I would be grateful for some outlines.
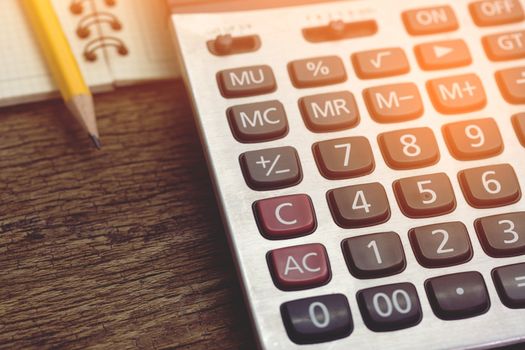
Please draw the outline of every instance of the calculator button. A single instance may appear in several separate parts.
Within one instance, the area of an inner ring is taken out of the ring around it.
[[[404,121],[414,119],[420,117],[423,113],[424,109],[417,86],[413,83],[403,83],[399,84],[386,85],[368,88],[363,91],[363,95],[369,112],[373,119],[381,123],[387,123]]]
[[[355,228],[376,225],[387,221],[390,216],[390,209],[388,200],[383,186],[379,183],[371,183],[367,184],[348,186],[330,190],[327,195],[329,206],[334,220],[340,227],[347,228]]]
[[[316,220],[312,203],[310,197],[304,194],[298,194],[267,199],[256,201],[254,207],[256,216],[259,227],[264,236],[271,239],[278,239],[294,237],[308,234],[313,232],[316,227]]]
[[[516,264],[500,267],[493,270],[492,275],[499,296],[503,304],[510,308],[525,308],[525,263]]]
[[[501,61],[525,58],[525,30],[501,33],[485,36],[481,39],[486,53],[489,59],[493,61]]]
[[[272,92],[276,90],[277,86],[274,75],[270,67],[266,65],[262,65],[258,66],[254,66],[231,69],[220,71],[217,76],[221,93],[224,97],[228,98],[243,97],[264,94]]]
[[[445,173],[439,173],[406,178],[394,182],[394,191],[401,210],[406,217],[416,218],[437,216],[449,213],[455,209],[456,203],[452,187],[449,179]]]
[[[281,312],[286,330],[291,340],[298,344],[306,344],[319,343],[347,337],[353,330],[353,323],[350,309],[347,298],[341,294],[331,294],[290,301],[281,305]]]
[[[465,74],[456,76],[434,79],[427,82],[427,89],[434,107],[439,112],[445,114],[463,113],[475,111],[485,107],[486,103],[486,96],[481,81],[477,75],[473,74]]]
[[[370,288],[358,291],[357,296],[358,304],[365,323],[368,328],[376,332],[391,331],[411,327],[419,324],[422,318],[422,313],[418,295],[414,285],[410,283],[399,283]]]
[[[428,43],[417,45],[414,49],[416,57],[420,66],[424,70],[434,70],[445,69],[464,66],[471,65],[472,59],[467,46],[463,40],[455,39],[456,40],[451,40]]]
[[[346,81],[347,77],[345,69],[342,61],[339,57],[333,56],[326,56],[293,61],[288,66],[289,72],[294,86],[298,88],[305,88],[329,85],[339,83]]]
[[[518,113],[512,117],[512,121],[514,128],[519,140],[523,147],[525,147],[525,113]]]
[[[525,66],[513,68],[497,71],[495,75],[498,86],[504,98],[508,103],[515,104],[525,104]]]
[[[406,11],[402,13],[402,18],[407,31],[410,35],[422,35],[439,33],[453,31],[458,29],[458,23],[455,14],[450,6],[438,6],[434,7],[423,8]]]
[[[470,260],[473,254],[468,232],[464,224],[460,222],[446,222],[448,223],[433,224],[414,228],[409,231],[409,238],[417,260],[423,266],[429,268],[444,267],[464,263]]]
[[[346,239],[342,242],[342,248],[349,271],[354,276],[361,279],[366,279],[383,277],[399,273],[404,270],[406,265],[404,251],[398,234],[393,232],[386,232],[359,236]]]
[[[521,198],[521,193],[516,175],[513,168],[508,164],[500,164],[464,170],[458,174],[459,181],[464,195],[468,203],[475,208],[488,208],[501,206],[511,204],[516,202]]]
[[[484,250],[489,256],[496,257],[505,257],[525,254],[525,212],[517,212],[513,213],[503,214],[481,218],[475,221],[475,226],[478,237]]]
[[[268,255],[270,267],[277,287],[283,290],[293,290],[316,287],[327,283],[331,277],[328,257],[324,246],[320,244],[307,244],[303,245],[289,247],[273,250]]]
[[[304,97],[299,100],[299,105],[302,117],[308,129],[314,132],[323,132],[341,130],[353,127],[358,124],[360,118],[356,102],[353,94],[347,91],[342,91],[338,92],[321,94]]]
[[[362,79],[368,79],[379,78],[398,75],[408,73],[410,69],[408,61],[404,51],[400,48],[387,48],[361,52],[356,53],[352,55],[352,61],[357,76]]]
[[[349,137],[319,142],[314,144],[313,149],[316,162],[320,172],[326,179],[339,179],[350,178],[369,174],[374,168],[375,164],[370,144],[367,138],[359,136],[357,137]]]
[[[398,170],[415,168],[428,166],[437,162],[440,156],[435,137],[431,129],[426,127],[409,129],[383,133],[378,136],[378,140],[382,154],[388,166]]]
[[[503,151],[503,142],[496,122],[491,117],[484,119],[478,119],[448,124],[444,125],[443,132],[447,145],[451,154],[458,160],[469,160],[485,158],[497,155]]]
[[[284,136],[288,131],[287,117],[283,106],[280,102],[275,100],[266,102],[252,103],[230,107],[227,112],[231,129],[236,139],[241,142],[256,142],[273,140]]]
[[[296,151],[293,147],[282,147],[246,152],[242,154],[240,158],[241,166],[246,182],[251,189],[258,190],[263,190],[276,189],[291,186],[300,182],[302,178],[302,173],[298,155]]]
[[[444,320],[450,320],[461,319],[471,317],[485,313],[490,308],[490,301],[484,280],[482,276],[479,272],[462,272],[428,279],[425,283],[425,288],[432,308],[437,317]]]
[[[525,18],[522,6],[520,4],[519,0],[485,0],[481,1],[477,1],[469,4],[469,10],[476,25],[481,26],[491,26],[519,22]]]

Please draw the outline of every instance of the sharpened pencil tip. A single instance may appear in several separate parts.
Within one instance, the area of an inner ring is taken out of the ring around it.
[[[102,144],[99,138],[95,135],[90,134],[89,137],[90,135],[90,137],[97,149],[101,149],[102,148]]]

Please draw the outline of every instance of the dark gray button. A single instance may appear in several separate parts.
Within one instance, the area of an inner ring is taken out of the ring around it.
[[[332,294],[296,300],[282,304],[281,308],[281,312],[284,324],[290,339],[297,344],[305,344],[318,343],[346,337],[353,331],[353,323],[350,309],[347,298],[341,294]]]
[[[389,276],[403,271],[406,265],[404,251],[398,234],[393,232],[386,232],[359,236],[346,239],[342,243],[343,251],[347,265],[351,274],[358,278],[365,279]]]
[[[313,149],[316,162],[320,172],[326,179],[341,179],[362,176],[370,173],[374,168],[375,164],[370,144],[367,138],[360,136],[356,136],[324,141],[314,144]]]
[[[368,184],[356,185],[338,188],[328,192],[327,195],[329,206],[333,217],[336,223],[343,228],[355,228],[376,225],[387,221],[390,216],[390,212],[389,203],[383,186],[379,183],[370,183]]]
[[[478,219],[475,222],[475,226],[479,239],[484,250],[489,256],[496,257],[505,257],[525,254],[525,212],[511,213],[491,216]]]
[[[449,266],[466,262],[471,259],[473,253],[467,229],[463,223],[459,222],[448,222],[446,223],[435,224],[414,228],[409,231],[409,238],[417,260],[422,266],[430,268]]]
[[[231,129],[235,137],[238,141],[247,143],[273,140],[284,136],[288,131],[288,127],[286,115],[283,105],[278,100],[270,101],[233,106],[228,109],[227,113]]]
[[[241,167],[243,171],[244,177],[249,187],[255,190],[263,190],[276,189],[291,186],[300,182],[302,178],[302,173],[301,168],[296,150],[292,147],[287,146],[276,148],[245,152],[241,155],[240,159]]]
[[[521,193],[516,175],[513,168],[508,164],[500,164],[464,170],[458,174],[459,181],[464,195],[468,203],[475,208],[488,208],[501,206],[511,204],[517,202],[521,197]]]
[[[446,174],[441,173],[405,178],[394,182],[394,187],[396,198],[404,215],[414,218],[428,217],[446,214],[454,210],[456,206],[455,196],[449,179]]]
[[[291,79],[295,87],[302,88],[314,87],[339,83],[345,81],[347,77],[343,62],[339,57],[333,56],[325,56],[293,61],[289,63],[288,67]]]
[[[304,97],[299,100],[299,105],[303,119],[308,129],[314,132],[323,132],[340,130],[350,128],[357,125],[360,118],[356,102],[353,94],[347,91],[321,94]]]
[[[490,308],[490,301],[484,280],[482,276],[479,272],[462,272],[428,279],[425,283],[426,292],[433,310],[437,317],[446,320],[461,319],[471,317],[485,313]]]
[[[227,98],[242,97],[257,95],[273,92],[276,88],[276,84],[274,75],[270,67],[266,65],[262,65],[258,66],[254,66],[231,69],[220,71],[217,75],[220,90],[223,96]]]
[[[493,279],[497,289],[500,298],[503,304],[510,308],[525,308],[525,263],[520,263],[518,264],[510,265],[494,269],[492,273]]]
[[[369,329],[377,332],[390,331],[415,326],[421,321],[422,315],[421,307],[416,289],[411,283],[398,283],[365,289],[358,292],[357,295],[358,304],[365,323]]]

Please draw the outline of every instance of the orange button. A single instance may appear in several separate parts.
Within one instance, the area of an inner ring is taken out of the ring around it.
[[[508,32],[485,36],[482,40],[485,51],[490,60],[495,61],[501,61],[525,58],[525,30],[520,30],[522,31]]]
[[[399,84],[386,85],[368,88],[363,91],[364,98],[369,112],[373,119],[381,123],[398,122],[418,118],[423,114],[424,109],[417,86],[413,83],[403,83]]]
[[[470,12],[475,23],[479,26],[489,26],[513,23],[522,21],[525,17],[522,6],[518,0],[485,0],[483,1],[477,1],[470,4],[469,7]]]
[[[482,109],[486,104],[486,96],[481,82],[478,76],[474,74],[465,74],[456,76],[434,79],[427,82],[427,89],[435,109],[441,113],[445,114],[464,113]]]
[[[520,67],[501,70],[496,72],[495,76],[500,90],[505,100],[510,103],[515,104],[525,104],[525,66]]]
[[[438,6],[434,7],[423,8],[402,12],[402,19],[409,34],[414,35],[421,35],[438,33],[452,31],[458,29],[458,23],[455,14],[450,6]]]
[[[459,39],[451,40],[428,43],[417,45],[414,50],[419,64],[423,70],[431,70],[444,69],[469,65],[472,61],[468,48],[464,41]]]
[[[357,76],[362,79],[371,79],[404,74],[409,72],[410,68],[407,58],[403,50],[399,48],[386,48],[384,49],[359,52],[352,55],[352,60]]]

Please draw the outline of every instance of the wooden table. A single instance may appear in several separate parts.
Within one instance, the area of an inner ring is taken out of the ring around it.
[[[99,125],[104,145],[103,151],[96,151],[81,130],[70,118],[60,100],[0,109],[0,349],[58,348],[63,349],[234,349],[253,350],[255,345],[210,183],[187,97],[179,81],[123,89],[96,97]]]
[[[102,151],[97,151],[68,114],[60,100],[0,109],[0,349],[50,348],[73,349],[99,348],[104,349],[253,349],[255,345],[202,153],[182,83],[169,82],[119,90],[115,92],[96,96],[99,125],[104,146]]]

